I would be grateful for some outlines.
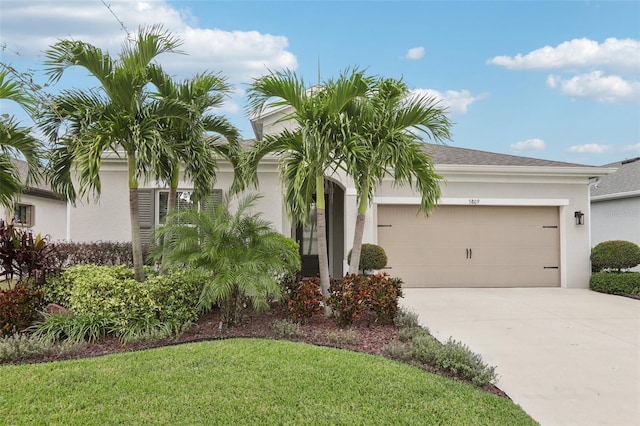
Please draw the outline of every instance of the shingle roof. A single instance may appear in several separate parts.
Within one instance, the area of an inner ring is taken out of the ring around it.
[[[537,166],[560,167],[585,167],[580,164],[561,162],[527,157],[495,153],[440,144],[426,144],[428,153],[429,151],[435,164],[479,165],[508,166]]]
[[[591,197],[617,194],[635,191],[640,191],[640,157],[627,160],[609,164],[602,167],[616,167],[619,169],[614,173],[602,177],[596,186],[591,187]]]

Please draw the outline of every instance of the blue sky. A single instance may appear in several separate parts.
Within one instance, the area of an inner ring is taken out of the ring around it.
[[[244,93],[250,80],[271,70],[293,69],[311,83],[317,82],[319,68],[322,79],[334,76],[347,67],[359,66],[372,74],[403,78],[411,89],[438,97],[448,107],[453,125],[453,146],[585,164],[600,165],[640,155],[640,2],[580,1],[546,2],[502,1],[487,2],[285,1],[107,1],[113,13],[99,0],[3,0],[0,4],[1,61],[23,71],[41,68],[42,52],[57,39],[68,37],[90,42],[117,54],[126,35],[112,14],[116,14],[130,32],[140,25],[160,23],[185,40],[182,48],[188,55],[163,55],[158,60],[179,80],[206,70],[223,72],[236,89],[219,113],[228,116],[247,139],[253,137],[246,113]],[[95,85],[81,72],[66,74],[58,85],[46,89],[54,92],[62,87]],[[21,116],[11,104],[2,103],[2,112]],[[45,81],[38,72],[35,80]]]

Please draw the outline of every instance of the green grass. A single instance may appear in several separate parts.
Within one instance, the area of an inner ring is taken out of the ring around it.
[[[255,339],[233,339],[182,345],[94,358],[39,364],[0,367],[0,424],[35,425],[171,424],[175,425],[222,424],[328,424],[361,425],[366,424],[527,425],[536,423],[515,404],[467,385],[377,356],[290,342]]]

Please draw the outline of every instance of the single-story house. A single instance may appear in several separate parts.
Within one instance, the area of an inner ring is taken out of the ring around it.
[[[408,188],[394,186],[391,181],[386,181],[377,189],[367,216],[364,241],[381,245],[389,257],[387,272],[404,280],[406,287],[554,287],[587,288],[590,275],[590,186],[614,169],[596,167],[465,149],[446,145],[426,144],[425,148],[433,157],[436,170],[444,179],[439,207],[427,218],[418,213],[419,198]],[[126,163],[124,158],[108,154],[101,165],[102,195],[97,203],[83,202],[68,210],[66,239],[77,241],[107,240],[126,241],[130,239]],[[347,255],[352,243],[357,211],[355,188],[350,178],[339,172],[326,179],[329,265],[332,276],[341,276],[348,270]],[[259,191],[263,196],[257,207],[279,232],[296,239],[300,243],[305,275],[317,272],[316,225],[298,226],[287,217],[278,172],[278,159],[272,156],[264,158],[259,167]],[[150,180],[140,185],[141,226],[144,237],[149,239],[152,228],[163,223],[168,191],[161,182]],[[279,120],[285,111],[279,107],[251,120],[256,138],[281,131],[287,124]],[[232,183],[232,168],[221,162],[214,191],[226,191]],[[190,203],[190,183],[182,179],[178,194],[184,206]]]
[[[604,241],[613,240],[625,240],[640,245],[640,156],[622,161],[605,165],[606,168],[617,168],[616,172],[602,177],[596,184],[591,187],[591,214],[592,246]]]

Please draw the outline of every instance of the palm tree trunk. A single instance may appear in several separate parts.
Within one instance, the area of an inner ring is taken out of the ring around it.
[[[349,267],[349,274],[357,274],[359,270],[359,265],[361,256],[361,252],[364,230],[366,213],[368,205],[367,197],[363,197],[359,207],[356,222],[352,250]]]
[[[175,210],[180,167],[179,163],[173,168],[172,172],[168,196],[165,220],[165,226],[170,224],[171,219],[171,215]],[[161,267],[161,273],[163,274],[167,272],[168,265],[167,260],[169,248],[169,243],[171,239],[170,233],[165,233],[164,236],[162,256]]]
[[[139,209],[138,183],[136,175],[136,163],[135,152],[127,152],[128,174],[130,216],[133,259],[135,279],[142,283],[145,279],[143,264],[142,248],[140,232]]]
[[[323,297],[328,298],[329,294],[329,277],[328,256],[326,232],[326,219],[325,212],[324,189],[324,176],[316,176],[316,195],[317,217],[318,235],[317,239],[318,243],[319,272],[320,276],[320,286]]]

